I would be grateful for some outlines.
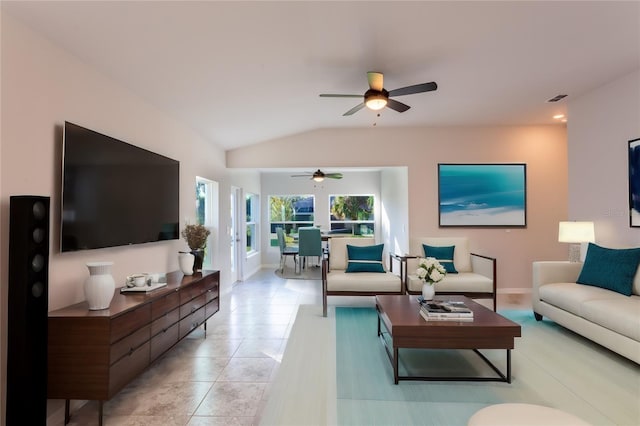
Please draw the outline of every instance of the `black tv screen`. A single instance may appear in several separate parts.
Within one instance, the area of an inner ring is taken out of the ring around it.
[[[69,122],[64,122],[63,175],[61,227],[61,252],[109,247],[177,239],[179,234],[179,162]]]

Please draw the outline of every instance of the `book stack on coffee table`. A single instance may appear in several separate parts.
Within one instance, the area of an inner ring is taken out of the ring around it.
[[[437,300],[425,301],[419,299],[420,305],[420,313],[425,320],[430,321],[440,321],[444,320],[463,321],[473,321],[473,311],[468,308],[463,302],[458,302]]]

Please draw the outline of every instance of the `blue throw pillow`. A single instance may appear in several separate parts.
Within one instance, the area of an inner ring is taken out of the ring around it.
[[[425,257],[431,257],[436,258],[439,262],[445,269],[447,273],[452,274],[456,274],[459,272],[455,269],[454,260],[454,252],[455,246],[430,246],[423,243],[423,248]]]
[[[592,243],[589,243],[585,261],[580,274],[578,278],[577,283],[599,287],[620,293],[627,296],[631,296],[634,277],[636,273],[640,259],[640,248],[626,249],[615,249],[605,248]]]
[[[382,262],[382,255],[384,244],[365,246],[353,246],[347,244],[348,265],[345,272],[349,273],[356,272],[373,272],[384,273],[385,271]]]

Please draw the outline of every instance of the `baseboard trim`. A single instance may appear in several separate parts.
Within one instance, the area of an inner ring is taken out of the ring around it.
[[[497,290],[497,294],[531,294],[531,289],[529,288],[498,288]]]

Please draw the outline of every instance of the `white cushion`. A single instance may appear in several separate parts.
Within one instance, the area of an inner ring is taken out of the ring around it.
[[[493,292],[493,281],[485,276],[471,272],[461,272],[457,274],[447,274],[443,280],[435,284],[435,291],[438,292]],[[421,291],[423,283],[416,275],[408,274],[407,279],[407,286],[409,290],[414,292]]]
[[[573,283],[553,283],[540,286],[540,299],[549,304],[583,318],[615,332],[640,342],[640,296],[627,296],[597,287]]]
[[[410,240],[410,255],[424,257],[424,253],[423,244],[440,247],[445,246],[455,246],[454,253],[454,266],[458,272],[472,272],[470,257],[470,252],[468,248],[468,239],[465,237],[417,237]]]
[[[399,276],[393,274],[388,272],[384,273],[358,272],[359,273],[346,273],[345,271],[332,268],[327,275],[327,291],[344,291],[367,292],[400,292],[402,288],[402,283]]]
[[[552,283],[539,286],[539,290],[540,300],[576,315],[582,316],[582,307],[584,302],[592,300],[605,299],[616,293],[615,292],[597,287],[573,283]],[[620,295],[622,298],[627,296]]]
[[[583,318],[598,324],[606,328],[640,342],[640,296],[633,296],[629,297],[614,292],[610,292],[613,297],[602,299],[585,301],[582,306]]]

